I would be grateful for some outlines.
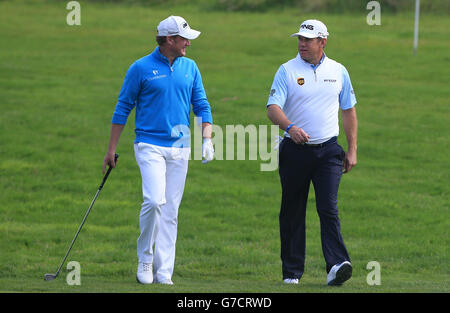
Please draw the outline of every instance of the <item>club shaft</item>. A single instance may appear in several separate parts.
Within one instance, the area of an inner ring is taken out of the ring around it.
[[[67,258],[85,222],[94,204],[108,177],[112,169],[112,166],[110,166],[107,172],[104,177],[102,182],[99,187],[87,211],[75,235],[63,259],[56,273],[55,274],[55,279],[59,274],[59,273]],[[119,156],[118,154],[115,154],[115,161],[116,163]]]
[[[67,257],[71,250],[88,216],[101,190],[100,188],[99,188],[96,193],[96,194],[89,207],[77,231],[64,257],[62,262],[59,267],[56,273],[56,277],[58,275],[62,267],[65,262]]]

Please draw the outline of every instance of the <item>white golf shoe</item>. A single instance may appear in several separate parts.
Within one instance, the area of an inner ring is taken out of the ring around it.
[[[298,284],[299,280],[295,278],[287,278],[282,281],[286,284]]]
[[[327,281],[329,286],[337,286],[341,285],[346,281],[351,278],[352,274],[352,266],[350,262],[349,261],[345,261],[341,263],[334,265],[331,269],[327,276]]]
[[[151,263],[147,263],[139,262],[138,265],[137,275],[136,278],[139,283],[144,284],[152,284],[153,280],[153,267]]]

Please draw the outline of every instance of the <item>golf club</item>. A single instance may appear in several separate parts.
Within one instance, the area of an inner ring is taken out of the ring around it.
[[[109,168],[104,177],[102,182],[99,187],[96,193],[94,198],[91,203],[73,239],[68,250],[67,251],[57,271],[55,274],[49,273],[45,274],[44,276],[44,280],[46,281],[50,281],[54,279],[58,276],[61,269],[66,260],[67,257],[74,244],[74,243],[84,224],[92,208],[94,203],[96,200],[106,181],[112,169],[112,166],[109,166]],[[115,153],[115,161],[116,163],[119,156],[120,155],[116,154]]]

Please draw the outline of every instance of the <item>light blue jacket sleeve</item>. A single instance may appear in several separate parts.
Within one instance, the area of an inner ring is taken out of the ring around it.
[[[280,66],[275,75],[269,96],[268,101],[266,106],[273,104],[277,105],[281,108],[283,108],[285,103],[287,99],[287,92],[288,94],[287,85],[287,75],[284,66]]]
[[[357,102],[356,99],[355,95],[347,69],[343,66],[342,67],[343,71],[342,72],[343,78],[343,82],[342,89],[339,95],[339,100],[340,106],[342,110],[346,110],[351,108],[354,107]]]
[[[135,107],[140,90],[141,86],[139,68],[135,61],[129,68],[126,74],[118,99],[112,119],[112,123],[125,125],[129,115],[132,109]]]
[[[213,122],[210,105],[207,99],[206,93],[203,84],[201,74],[197,66],[195,64],[195,75],[193,87],[192,92],[192,99],[191,97],[192,109],[196,116],[201,118],[202,123],[208,123],[212,124]]]

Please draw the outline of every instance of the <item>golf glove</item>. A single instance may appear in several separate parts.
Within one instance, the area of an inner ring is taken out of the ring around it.
[[[202,163],[206,163],[211,162],[214,156],[214,148],[212,143],[211,138],[205,138],[203,139],[202,152],[202,159],[203,157]]]

